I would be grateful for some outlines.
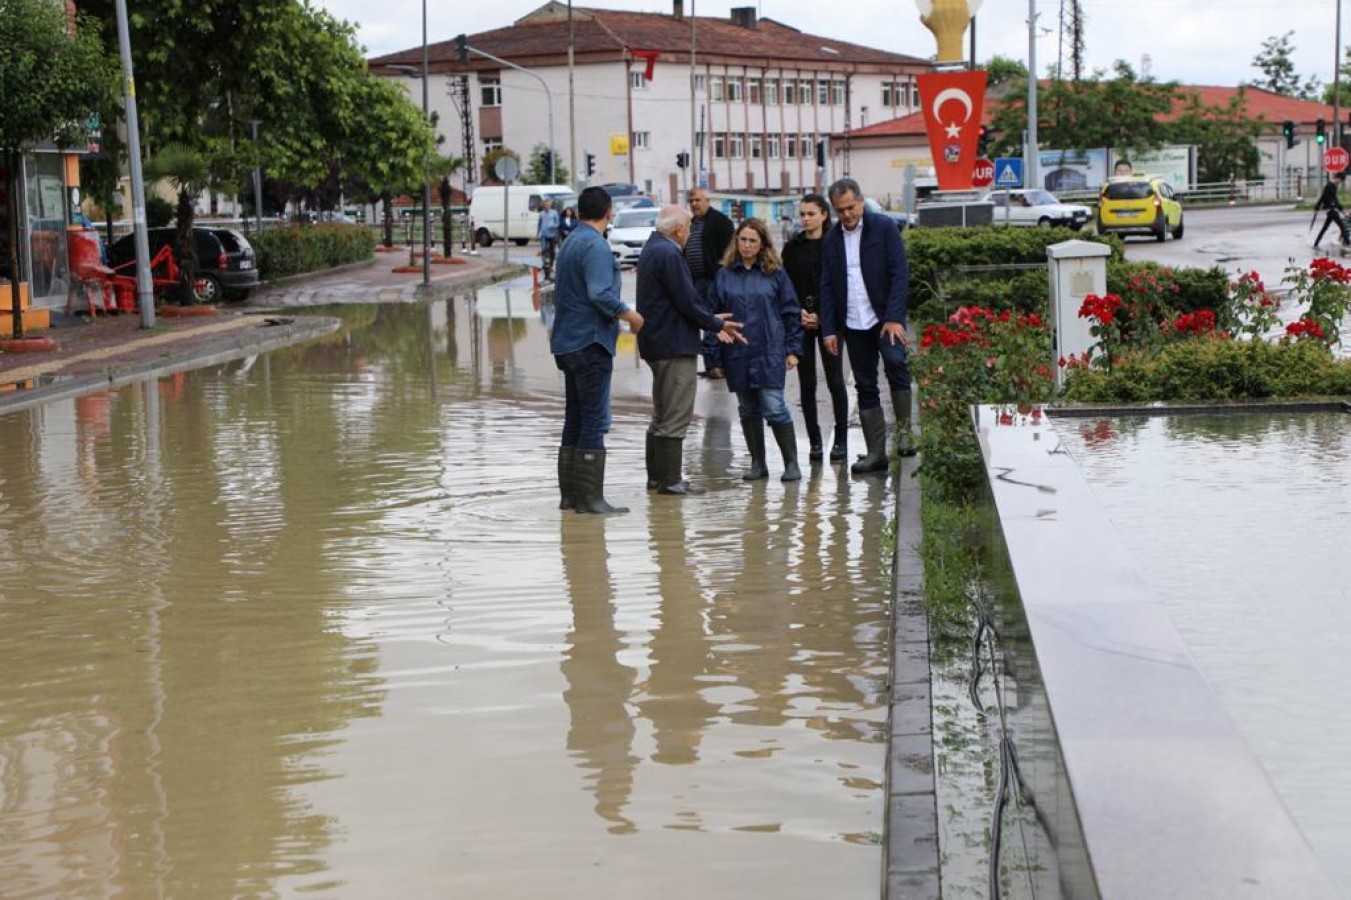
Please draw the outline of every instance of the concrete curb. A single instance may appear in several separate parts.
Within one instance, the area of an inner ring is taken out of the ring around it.
[[[892,649],[888,743],[885,774],[886,803],[883,833],[883,900],[939,900],[942,896],[933,745],[932,700],[928,615],[924,599],[922,562],[919,551],[922,535],[920,482],[915,476],[919,457],[901,458],[896,485],[896,544],[893,561],[892,622]]]
[[[318,338],[338,330],[342,323],[336,318],[306,316],[284,324],[267,325],[261,316],[256,327],[230,332],[208,340],[190,349],[168,353],[151,359],[112,364],[100,372],[58,380],[29,389],[0,396],[0,415],[79,396],[93,391],[116,387],[152,376],[158,377],[224,362],[250,355],[278,349]]]

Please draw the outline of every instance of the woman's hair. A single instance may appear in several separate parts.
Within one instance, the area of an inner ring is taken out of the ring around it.
[[[828,201],[825,197],[820,194],[814,193],[808,193],[800,199],[800,203],[809,203],[817,206],[825,216],[827,228],[830,222],[832,211]]]
[[[761,245],[756,260],[765,274],[772,274],[782,267],[781,260],[774,247],[769,231],[763,222],[754,217],[743,221],[736,229],[722,260],[723,267],[731,267],[739,263],[741,258],[738,250],[737,237],[745,230],[752,230],[760,237]]]

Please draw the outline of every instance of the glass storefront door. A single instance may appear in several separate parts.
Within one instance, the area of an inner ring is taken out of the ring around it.
[[[30,291],[35,306],[57,306],[65,303],[69,284],[68,259],[66,245],[66,207],[62,155],[57,153],[36,153],[24,156],[24,197],[29,253]]]

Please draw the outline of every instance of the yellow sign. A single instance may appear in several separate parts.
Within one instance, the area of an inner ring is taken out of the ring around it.
[[[627,155],[629,151],[629,139],[626,134],[614,133],[610,135],[610,153],[615,156]]]

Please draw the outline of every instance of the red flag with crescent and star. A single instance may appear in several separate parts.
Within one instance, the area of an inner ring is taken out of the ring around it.
[[[977,157],[979,131],[982,119],[987,74],[984,70],[922,73],[917,78],[930,147],[939,190],[970,190],[972,186],[973,165]]]

